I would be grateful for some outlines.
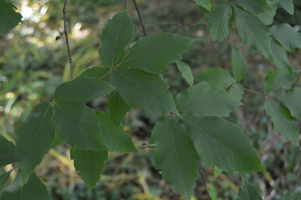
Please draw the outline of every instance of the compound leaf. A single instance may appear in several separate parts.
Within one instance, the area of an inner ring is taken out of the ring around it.
[[[71,157],[74,161],[74,166],[76,170],[80,172],[81,177],[85,182],[88,188],[88,193],[89,193],[100,179],[102,173],[104,172],[105,168],[105,162],[108,161],[108,152],[106,151],[101,151],[83,150],[79,148],[73,146],[70,150]]]
[[[22,16],[20,13],[16,12],[15,11],[16,7],[12,4],[11,3],[4,0],[1,0],[0,3],[0,32],[2,35],[6,35],[7,33],[21,22]]]
[[[96,78],[101,79],[99,78],[104,77],[100,80],[106,81],[104,82],[109,82],[109,76],[105,76],[109,71],[111,69],[105,68],[103,68],[99,66],[94,66],[94,67],[87,69],[79,76],[82,76],[90,78]]]
[[[175,97],[175,101],[177,106],[178,111],[182,114],[192,115],[197,117],[210,116],[224,117],[229,116],[229,113],[235,110],[241,103],[232,98],[230,95],[220,88],[211,88],[205,83],[199,83],[198,85],[192,86],[187,89],[183,90]]]
[[[290,74],[281,68],[276,68],[276,69],[273,74],[270,70],[269,70],[265,78],[264,87],[264,91],[265,93],[269,92],[276,91],[279,89],[290,89],[292,84],[296,81],[296,76]]]
[[[11,142],[9,141],[1,135],[0,136],[0,167],[2,167],[9,164],[17,162],[16,151],[15,145]]]
[[[136,69],[130,69],[118,69],[110,71],[110,80],[112,85],[116,87],[117,90],[125,102],[134,109],[138,105],[144,109],[152,113],[159,111],[165,111],[174,113],[178,113],[173,100],[171,93],[167,90],[168,84],[162,80],[159,76]]]
[[[108,20],[106,27],[103,31],[101,35],[101,48],[98,49],[99,54],[103,64],[105,67],[110,68],[114,66],[122,57],[125,48],[134,38],[134,26],[131,21],[128,15],[128,12],[129,11],[125,10],[117,14],[110,20]]]
[[[289,61],[287,57],[287,55],[285,51],[282,47],[278,42],[271,38],[271,46],[273,58],[275,65],[280,68],[286,71],[291,74],[293,74],[293,70]]]
[[[206,10],[210,12],[211,10],[211,1],[209,0],[192,0],[195,1],[197,5],[202,7],[206,9]]]
[[[17,151],[18,161],[19,165],[22,176],[22,185],[34,170],[37,165],[41,162],[43,156],[50,150],[51,144],[54,139],[54,128],[52,122],[53,113],[51,105],[48,101],[37,105],[32,111],[29,115],[22,123],[19,129],[18,134],[18,140],[16,146],[17,146],[16,153]]]
[[[163,177],[165,181],[170,181],[171,185],[186,199],[190,199],[193,191],[194,183],[197,178],[198,168],[197,162],[198,158],[192,142],[189,136],[178,121],[168,113],[163,115],[160,119],[156,124],[151,134],[150,143],[157,143],[155,154],[155,163],[156,169],[161,169]]]
[[[233,46],[232,50],[232,54],[231,67],[232,71],[235,76],[235,80],[237,81],[241,81],[245,76],[247,73],[246,67],[247,63],[242,54],[240,50],[235,46]]]
[[[267,0],[254,0],[250,1],[240,0],[232,0],[230,1],[237,5],[238,5],[245,9],[245,10],[256,14],[265,12],[266,10],[270,10],[269,6],[266,1]]]
[[[216,117],[195,117],[183,116],[183,121],[187,128],[187,132],[190,134],[195,147],[198,154],[201,160],[208,166],[214,164],[224,171],[228,172],[232,171],[241,172],[251,172],[256,171],[261,172],[265,172],[262,166],[256,150],[252,146],[252,142],[250,138],[243,134],[243,129],[232,123],[220,118]]]
[[[193,80],[194,80],[192,72],[188,64],[183,62],[178,62],[176,63],[179,70],[182,74],[183,77],[189,84],[191,87],[193,84]]]
[[[242,184],[240,189],[239,190],[238,194],[239,200],[262,200],[262,198],[260,194],[255,187],[242,176],[241,175],[242,179]]]
[[[221,41],[228,35],[230,30],[232,26],[233,16],[232,10],[230,4],[226,0],[222,0],[212,5],[212,12],[207,15],[205,19],[206,22],[209,22],[208,26],[212,40],[213,41],[217,40]]]
[[[274,0],[279,8],[280,7],[281,7],[285,10],[290,14],[293,15],[294,13],[294,9],[293,0]]]
[[[229,91],[229,95],[234,99],[237,101],[241,101],[241,100],[243,96],[244,92],[243,85],[242,87],[241,83],[234,83],[231,87]]]
[[[166,64],[182,60],[181,54],[185,53],[189,48],[189,47],[193,42],[197,41],[197,39],[186,37],[181,36],[168,33],[164,33],[159,36],[155,35],[148,36],[143,38],[136,43],[131,49],[128,56],[121,61],[120,65],[127,66],[138,69],[141,69],[148,72],[158,73],[166,70]]]
[[[301,89],[296,87],[290,90],[277,94],[277,99],[285,106],[289,109],[292,115],[293,116],[297,119],[301,121],[301,106],[300,102],[301,98]]]
[[[2,194],[7,185],[7,184],[11,171],[8,172],[0,175],[0,200],[2,195]]]
[[[124,131],[124,127],[122,124],[117,128],[113,121],[112,122],[111,116],[109,113],[101,112],[96,112],[96,116],[97,116],[101,123],[100,124],[101,132],[102,132],[101,136],[105,144],[109,149],[110,151],[114,151],[119,153],[123,153],[134,152],[139,153],[131,140],[131,137]]]
[[[299,136],[299,129],[298,124],[297,126],[298,121],[292,117],[289,110],[284,106],[280,104],[276,101],[266,97],[265,100],[264,105],[267,115],[271,116],[275,130],[276,132],[280,132],[286,140],[291,140],[294,145],[299,146],[298,138]]]

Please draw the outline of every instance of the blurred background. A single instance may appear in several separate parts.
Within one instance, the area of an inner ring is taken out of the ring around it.
[[[23,15],[23,22],[5,36],[0,35],[1,46],[0,54],[0,134],[14,141],[21,122],[39,102],[51,101],[55,88],[61,83],[70,80],[68,57],[65,39],[55,40],[63,29],[63,0],[17,0],[11,1]],[[118,154],[109,152],[109,160],[106,164],[106,169],[99,182],[91,193],[87,194],[87,189],[74,167],[70,158],[68,145],[63,144],[54,146],[48,154],[44,156],[42,163],[36,169],[37,174],[47,186],[53,200],[120,200],[124,199],[137,200],[182,199],[169,183],[164,182],[160,173],[154,168],[154,153],[145,151],[142,147],[142,143],[148,143],[153,126],[160,117],[160,113],[152,114],[142,110],[138,107],[127,114],[124,123],[136,146],[140,153]],[[264,167],[270,174],[254,173],[245,175],[257,188],[266,199],[275,200],[282,199],[293,191],[301,190],[301,158],[300,149],[285,141],[283,137],[273,130],[270,118],[266,116],[263,106],[263,96],[252,93],[246,91],[243,100],[243,105],[227,119],[242,127],[247,135],[253,140],[253,145],[258,151]],[[268,70],[274,70],[275,66],[264,59],[262,55],[243,44],[234,26],[228,37],[221,42],[212,42],[208,30],[204,27],[171,26],[153,25],[148,24],[145,29],[148,35],[166,32],[192,37],[205,39],[205,41],[191,45],[191,49],[183,55],[183,60],[190,65],[195,76],[210,67],[220,67],[229,71],[231,64],[231,50],[233,43],[240,49],[248,63],[247,67],[248,73],[242,83],[244,87],[258,91],[263,92],[264,77]],[[74,65],[74,76],[76,77],[89,67],[102,65],[97,50],[100,46],[100,36],[107,20],[125,8],[125,0],[99,0],[95,1],[79,0],[69,0],[66,7],[70,46]],[[193,24],[203,24],[205,15],[199,12],[195,2],[184,0],[151,0],[137,0],[144,22],[151,22]],[[213,178],[214,168],[201,164],[212,198],[216,200],[236,199],[241,180],[240,175],[236,173],[227,174],[223,172],[218,178]],[[170,64],[167,71],[163,73],[164,80],[169,84],[171,93],[175,95],[189,86],[185,81],[174,64]],[[289,23],[297,30],[301,30],[301,1],[294,0],[295,13],[292,17],[285,11],[279,8],[274,19],[274,24]],[[135,26],[135,41],[144,36],[139,22],[133,2],[129,0],[129,14]],[[196,182],[193,199],[208,199],[203,181],[199,178]],[[89,106],[96,110],[108,111],[108,99],[105,97],[89,102]],[[287,54],[293,68],[301,69],[301,50]],[[10,170],[13,166],[6,166],[1,172]],[[10,181],[14,179],[15,172],[12,176]],[[300,80],[296,85],[300,87]]]

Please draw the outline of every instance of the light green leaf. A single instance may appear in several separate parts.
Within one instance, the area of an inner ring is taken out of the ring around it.
[[[45,186],[41,181],[36,175],[37,174],[33,173],[31,175],[25,184],[21,187],[22,177],[21,178],[21,173],[18,173],[16,177],[12,183],[5,189],[0,199],[1,200],[51,200],[51,198]]]
[[[108,152],[106,151],[101,151],[83,150],[79,148],[73,146],[70,150],[71,159],[75,160],[74,161],[74,166],[76,170],[80,172],[81,177],[85,182],[88,188],[88,193],[89,193],[100,179],[102,173],[104,172],[105,168],[105,162],[108,161]]]
[[[301,48],[301,33],[299,33],[292,27],[288,24],[287,23],[283,23],[283,24],[271,26],[270,30],[273,38],[279,42],[286,50],[292,52],[296,50]]]
[[[0,3],[0,32],[2,35],[6,35],[7,33],[21,22],[22,22],[22,16],[20,13],[16,12],[15,11],[16,7],[12,4],[11,3],[4,0],[1,0]]]
[[[134,152],[139,153],[131,140],[131,137],[124,131],[124,127],[122,124],[117,128],[113,121],[112,122],[111,116],[109,113],[101,112],[96,112],[96,115],[100,121],[101,135],[102,138],[105,144],[109,149],[111,151],[115,151],[119,153],[123,153]]]
[[[223,170],[219,168],[215,165],[214,168],[214,178],[217,178],[223,171]]]
[[[18,140],[16,145],[17,147],[16,152],[17,150],[18,162],[22,176],[22,185],[34,170],[36,166],[40,164],[43,156],[50,150],[51,144],[54,138],[54,128],[52,122],[53,113],[51,105],[49,102],[45,102],[39,104],[34,108],[26,119],[22,123],[18,131]]]
[[[234,16],[237,23],[236,22],[238,32],[241,37],[243,42],[245,43],[249,43],[252,48],[256,50],[260,50],[265,57],[271,61],[272,61],[272,56],[269,37],[270,33],[269,29],[253,14],[243,10],[237,6],[233,6],[234,10]]]
[[[0,136],[0,167],[2,167],[9,164],[17,162],[16,151],[15,145],[11,142],[9,141],[1,135]]]
[[[241,172],[251,172],[255,171],[260,172],[265,172],[262,166],[256,150],[252,146],[252,142],[250,138],[243,134],[243,129],[232,123],[220,118],[216,117],[195,117],[183,116],[183,120],[187,128],[187,132],[190,134],[195,147],[198,154],[201,160],[208,166],[214,164],[224,171],[228,172],[232,171]]]
[[[197,5],[202,7],[209,11],[210,13],[211,9],[211,1],[209,0],[192,0],[195,1]]]
[[[222,0],[212,5],[212,12],[207,15],[205,19],[206,22],[209,22],[208,26],[212,40],[213,41],[217,40],[221,41],[228,35],[230,30],[231,30],[232,25],[233,17],[232,9],[228,1],[224,0]]]
[[[271,38],[270,37],[271,42],[271,46],[273,58],[275,65],[280,68],[288,72],[288,73],[293,74],[293,70],[289,61],[287,58],[287,55],[285,51],[282,47],[278,42]]]
[[[276,101],[266,97],[265,100],[264,105],[267,115],[271,116],[275,130],[276,132],[280,132],[280,134],[287,140],[291,140],[294,145],[299,146],[298,138],[299,134],[299,128],[297,125],[298,121],[292,117],[288,109],[284,106],[280,104]]]
[[[101,35],[101,48],[98,49],[99,54],[103,64],[105,67],[110,68],[114,66],[119,61],[122,56],[124,52],[125,47],[134,39],[134,26],[131,21],[128,15],[128,12],[129,11],[125,10],[117,14],[110,20],[108,20],[106,27],[103,31]]]
[[[265,12],[266,10],[270,10],[270,9],[266,1],[266,0],[235,0],[231,0],[231,2],[244,8],[245,10],[256,14]]]
[[[269,70],[265,78],[264,87],[264,91],[265,93],[279,90],[280,89],[290,89],[292,84],[296,81],[296,76],[290,74],[281,68],[276,68],[276,69],[273,74],[270,70]]]
[[[182,114],[192,115],[197,117],[210,116],[225,117],[229,116],[229,113],[235,110],[241,103],[235,100],[227,93],[223,89],[219,88],[211,88],[205,83],[199,83],[198,85],[192,86],[185,90],[183,90],[175,97],[175,101],[177,106],[178,111]]]
[[[7,185],[7,184],[11,171],[8,172],[0,175],[0,200],[2,195],[2,194]]]
[[[241,81],[245,76],[247,73],[246,67],[247,63],[242,54],[240,50],[234,45],[232,49],[232,54],[231,67],[232,71],[235,76],[235,80],[237,81]]]
[[[108,150],[104,145],[100,135],[101,135],[100,126],[99,127],[100,122],[95,115],[94,111],[81,102],[73,101],[60,101],[54,103],[54,109],[55,113],[53,119],[53,123],[54,127],[60,138],[67,142],[72,146],[76,146],[84,150]]]
[[[51,146],[53,146],[65,143],[65,141],[61,139],[57,133],[55,132],[54,140],[52,141]]]
[[[148,72],[158,73],[166,70],[166,64],[182,60],[181,54],[185,53],[189,48],[189,47],[193,42],[197,41],[197,39],[185,37],[168,33],[164,33],[159,36],[155,35],[148,36],[143,38],[136,43],[131,49],[128,56],[123,59],[119,65],[133,67],[131,68],[141,69]]]
[[[229,95],[234,99],[237,101],[241,101],[244,93],[243,85],[242,87],[241,83],[234,83],[231,87],[229,91]]]
[[[267,2],[268,6],[269,4],[270,10],[266,10],[265,12],[261,13],[260,13],[256,16],[266,25],[271,25],[273,23],[273,19],[276,14],[277,7],[275,2],[273,1],[268,0]]]
[[[279,8],[280,7],[281,7],[286,10],[289,14],[293,15],[294,13],[294,9],[293,0],[274,0]]]
[[[113,121],[117,128],[119,126],[128,111],[129,112],[131,109],[131,107],[126,104],[118,92],[116,90],[112,92],[109,97],[109,110]]]
[[[218,67],[214,67],[214,68],[207,69],[205,70],[194,79],[197,81],[203,81],[207,83],[208,83],[208,85],[212,87],[216,87],[227,88],[231,86],[235,81],[229,73],[229,72],[225,70]]]
[[[260,194],[254,186],[250,183],[242,176],[241,175],[242,179],[242,184],[240,189],[239,190],[238,194],[239,200],[262,200],[262,198]]]
[[[294,200],[301,199],[301,192],[297,191],[295,192],[290,194],[285,200]]]
[[[296,87],[290,90],[280,93],[276,95],[277,99],[285,106],[289,109],[292,115],[293,116],[297,119],[301,121],[301,89]]]
[[[144,109],[152,113],[159,111],[165,111],[174,113],[178,113],[173,100],[171,93],[167,90],[168,84],[162,80],[159,76],[139,70],[135,69],[117,69],[110,72],[110,80],[112,85],[116,87],[118,92],[126,103],[133,108],[134,108],[138,105]]]
[[[190,85],[191,85],[192,87],[194,78],[191,70],[188,64],[183,62],[176,62],[177,66],[179,70],[182,74],[183,78],[185,78],[185,79],[189,84]]]
[[[190,199],[193,191],[194,183],[197,178],[198,170],[198,165],[197,163],[198,157],[192,142],[187,133],[182,127],[176,119],[169,114],[164,114],[156,124],[152,132],[150,140],[151,144],[157,143],[155,154],[155,163],[156,169],[161,169],[163,178],[166,181],[170,181],[171,185],[186,199]]]
[[[99,78],[104,77],[100,80],[106,81],[104,82],[109,82],[109,76],[104,76],[111,70],[107,68],[105,68],[105,69],[99,66],[94,66],[94,67],[87,69],[79,76],[82,76],[90,78],[96,78],[101,79]]]

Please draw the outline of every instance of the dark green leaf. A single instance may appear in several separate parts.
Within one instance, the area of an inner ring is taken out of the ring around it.
[[[185,79],[189,84],[190,85],[191,85],[192,87],[194,78],[191,70],[188,64],[183,62],[178,62],[176,63],[179,70],[182,74],[183,78],[185,78]]]
[[[284,200],[294,200],[301,199],[301,192],[297,191],[297,192],[292,193]]]
[[[155,163],[156,169],[161,169],[163,178],[166,181],[170,181],[171,185],[186,199],[190,199],[192,194],[193,189],[195,180],[197,179],[198,167],[197,161],[198,157],[192,142],[189,136],[176,119],[169,114],[164,114],[156,124],[152,132],[151,136],[150,143],[157,143],[155,154]]]
[[[258,14],[257,17],[266,25],[271,25],[273,23],[273,19],[276,14],[277,7],[275,2],[273,1],[268,0],[267,2],[268,4],[271,9],[269,10],[267,10],[263,13]]]
[[[270,70],[269,70],[265,78],[264,87],[264,91],[265,93],[279,90],[280,89],[290,89],[292,84],[296,81],[296,76],[292,75],[281,68],[276,68],[276,69],[273,74]]]
[[[34,170],[37,165],[41,162],[43,156],[50,150],[51,144],[54,138],[54,128],[52,122],[53,113],[51,105],[48,101],[37,105],[32,111],[29,115],[22,123],[18,131],[18,140],[16,145],[17,147],[17,151],[18,161],[22,176],[22,184],[27,179]]]
[[[51,200],[51,198],[45,186],[41,181],[36,175],[37,174],[33,173],[31,175],[25,184],[21,188],[22,176],[21,178],[21,173],[18,173],[16,177],[12,183],[5,189],[0,199],[1,200]]]
[[[116,126],[119,127],[119,126],[128,111],[129,112],[131,109],[131,107],[126,104],[118,92],[116,90],[112,92],[109,97],[109,110],[113,121]]]
[[[2,195],[2,194],[7,185],[7,184],[11,171],[8,172],[0,175],[0,200]]]
[[[208,116],[213,116],[224,117],[229,116],[229,113],[235,110],[241,103],[235,100],[227,93],[223,89],[219,88],[211,88],[205,83],[199,83],[198,85],[192,86],[185,90],[183,90],[175,97],[175,101],[178,109],[181,114],[186,114],[195,116],[199,117]]]
[[[99,66],[94,66],[94,67],[87,69],[79,76],[82,76],[90,78],[96,78],[101,79],[99,78],[104,77],[100,80],[106,81],[104,82],[109,82],[109,76],[104,76],[111,70],[107,68],[105,69]]]
[[[159,111],[165,111],[174,113],[178,113],[173,100],[171,93],[167,90],[168,86],[160,77],[154,74],[148,73],[141,70],[133,69],[117,69],[110,72],[110,80],[112,85],[116,87],[118,92],[126,103],[133,108],[134,108],[138,105],[144,109],[152,113]]]
[[[251,172],[256,171],[261,172],[265,172],[262,166],[256,150],[252,146],[252,142],[250,138],[243,134],[243,129],[232,123],[220,118],[216,117],[199,117],[201,118],[184,116],[183,119],[185,124],[187,128],[187,132],[190,134],[197,152],[201,160],[208,166],[214,164],[224,171],[228,172],[232,171],[241,172]]]
[[[299,33],[292,27],[288,24],[286,23],[282,23],[284,24],[276,25],[272,26],[270,29],[273,38],[279,42],[286,50],[292,52],[299,48],[300,50],[301,46],[301,33]]]
[[[111,116],[109,113],[101,112],[96,112],[96,116],[97,116],[101,123],[100,124],[101,132],[102,132],[101,136],[105,144],[109,149],[111,151],[115,151],[119,153],[123,153],[134,152],[139,153],[131,140],[131,137],[124,131],[124,127],[122,124],[117,128],[113,121],[112,122]]]
[[[234,83],[231,87],[229,91],[229,95],[234,99],[237,101],[241,101],[244,93],[243,85],[242,87],[241,83]]]
[[[293,116],[297,119],[301,121],[301,103],[300,105],[301,99],[301,89],[299,88],[294,88],[292,89],[281,93],[276,96],[282,104],[288,108]]]
[[[108,20],[106,27],[103,31],[101,35],[101,47],[98,51],[103,64],[105,67],[110,68],[114,66],[119,60],[122,56],[124,52],[125,47],[134,39],[134,26],[131,21],[128,15],[128,12],[129,11],[125,10],[114,16],[111,20]]]
[[[80,172],[81,177],[85,182],[88,188],[88,193],[89,193],[100,179],[102,173],[104,172],[105,168],[105,162],[108,161],[108,152],[106,151],[101,151],[83,150],[79,148],[73,146],[70,150],[71,157],[74,161],[74,166],[76,170]]]
[[[270,33],[269,29],[253,14],[243,10],[240,8],[236,6],[234,6],[234,16],[236,21],[237,29],[244,43],[249,43],[252,48],[256,50],[260,50],[265,57],[271,61],[272,61],[272,56],[269,37]]]
[[[287,55],[285,51],[282,47],[278,42],[271,38],[271,46],[273,58],[275,65],[280,68],[286,71],[291,74],[293,74],[293,70],[289,61],[287,58]]]
[[[4,0],[1,0],[0,3],[0,32],[2,35],[6,35],[7,33],[21,22],[22,16],[20,13],[16,12],[15,11],[16,7],[12,4],[11,3]]]
[[[57,87],[57,88],[53,97],[54,102],[70,100],[71,101],[79,101],[85,103],[89,100],[95,99],[99,97],[102,97],[107,95],[115,89],[114,87],[110,85],[103,81],[99,80],[96,78],[79,77],[75,79],[75,80],[64,83]]]
[[[294,9],[293,0],[274,0],[279,8],[280,7],[281,7],[286,10],[289,14],[293,15],[294,13]]]
[[[197,5],[202,7],[209,11],[210,13],[211,9],[211,1],[209,0],[192,0],[195,1]]]
[[[205,13],[206,14],[210,13],[208,10],[201,6],[198,6],[198,11],[201,13]]]
[[[246,180],[242,175],[242,184],[240,189],[239,190],[238,194],[239,200],[262,200],[262,198],[260,194],[253,185]]]
[[[11,142],[9,141],[1,135],[0,136],[0,167],[2,167],[9,164],[17,162],[16,151],[15,145]]]
[[[227,88],[231,86],[234,82],[235,81],[229,73],[229,72],[225,70],[218,67],[214,67],[214,68],[207,69],[205,70],[199,75],[194,79],[198,81],[203,81],[207,83],[208,83],[208,85],[212,87],[216,87]]]
[[[222,0],[212,5],[212,12],[207,15],[205,19],[206,22],[209,22],[208,26],[212,40],[213,41],[217,40],[221,41],[228,35],[230,30],[232,26],[233,16],[232,10],[230,4],[226,0]]]
[[[197,41],[197,39],[185,37],[180,36],[168,33],[164,33],[159,36],[155,35],[148,36],[143,38],[136,43],[131,49],[128,56],[121,61],[120,65],[127,66],[135,68],[145,70],[143,71],[158,73],[166,70],[166,64],[182,60],[181,54],[185,53],[189,48],[189,47],[193,42]]]
[[[262,13],[270,9],[266,1],[266,0],[235,0],[231,0],[231,2],[242,7],[247,11],[252,12],[258,14],[258,13]]]
[[[235,80],[237,81],[241,81],[245,76],[247,73],[246,67],[247,63],[242,54],[240,50],[235,46],[233,46],[232,50],[232,54],[231,67],[232,71],[235,76]]]
[[[291,140],[294,145],[299,146],[298,138],[299,136],[299,128],[297,125],[298,121],[292,117],[289,110],[284,106],[280,104],[276,101],[266,97],[265,100],[264,105],[267,115],[271,116],[275,130],[276,132],[280,132],[286,140]]]
[[[219,169],[215,164],[214,169],[214,178],[216,178],[224,171],[220,169]]]
[[[60,101],[54,103],[54,108],[55,112],[53,120],[54,127],[60,138],[67,142],[72,146],[76,146],[82,149],[87,150],[107,150],[103,143],[100,134],[101,136],[100,125],[99,127],[100,122],[96,116],[93,110],[92,110],[84,104],[80,102],[74,101]]]

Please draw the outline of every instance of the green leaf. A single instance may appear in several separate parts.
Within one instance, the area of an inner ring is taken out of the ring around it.
[[[253,14],[243,10],[237,6],[233,6],[234,10],[234,15],[236,22],[238,32],[241,37],[243,42],[245,43],[249,43],[252,48],[256,50],[260,50],[264,56],[268,59],[272,61],[272,56],[269,37],[270,33],[269,29]],[[250,2],[252,1],[247,1]]]
[[[273,1],[268,0],[267,3],[271,9],[269,10],[264,11],[266,12],[260,13],[256,16],[266,25],[271,25],[273,23],[273,19],[276,14],[277,7],[275,2]]]
[[[58,86],[53,97],[54,102],[70,100],[71,101],[79,101],[85,103],[89,100],[95,99],[99,97],[102,97],[107,95],[115,89],[114,87],[110,85],[103,81],[99,80],[96,78],[79,77],[71,81],[62,84]]]
[[[104,78],[100,79],[106,82],[109,82],[109,75],[105,76],[110,70],[107,68],[105,69],[99,66],[94,66],[94,67],[87,69],[79,76],[82,76],[90,78],[99,78],[99,80],[102,76]]]
[[[128,111],[129,112],[131,109],[131,107],[126,104],[118,92],[116,90],[112,92],[109,97],[109,110],[113,121],[116,126],[119,127],[119,126]]]
[[[301,192],[297,191],[297,192],[292,193],[284,200],[294,200],[301,199]]]
[[[131,137],[124,131],[124,127],[122,124],[117,128],[113,121],[112,122],[111,116],[109,113],[101,112],[96,112],[96,116],[97,116],[101,123],[100,124],[101,132],[102,132],[101,136],[105,144],[109,149],[110,151],[114,151],[119,153],[123,153],[134,152],[139,153],[131,140]]]
[[[292,27],[288,24],[287,23],[283,23],[283,24],[271,26],[270,30],[273,38],[279,42],[286,50],[292,52],[296,50],[301,48],[301,33],[299,33]]]
[[[114,66],[119,60],[122,56],[125,48],[134,38],[135,37],[133,33],[134,31],[134,26],[131,21],[128,15],[128,12],[129,11],[125,10],[114,16],[111,20],[108,20],[106,27],[103,31],[101,35],[101,48],[98,49],[99,54],[103,64],[105,67],[110,68]]]
[[[88,193],[89,193],[100,179],[102,173],[104,172],[105,168],[105,162],[108,161],[108,152],[106,151],[101,151],[83,150],[79,148],[73,146],[70,150],[71,157],[74,161],[74,166],[76,170],[80,172],[81,177],[85,182],[88,188]]]
[[[286,140],[291,140],[294,145],[299,146],[298,138],[299,134],[299,129],[298,124],[297,126],[298,121],[292,117],[289,110],[284,106],[280,104],[276,101],[266,97],[265,100],[264,105],[267,115],[271,116],[275,130],[276,132],[280,132]]]
[[[275,65],[280,68],[286,71],[291,74],[293,74],[293,70],[289,61],[287,58],[287,55],[285,51],[282,47],[278,42],[271,38],[271,46],[273,58]]]
[[[274,0],[278,7],[281,7],[286,10],[289,14],[293,15],[294,13],[294,9],[293,0]]]
[[[224,171],[222,170],[215,165],[214,168],[214,178],[216,178]]]
[[[210,116],[225,117],[229,116],[229,113],[235,110],[241,103],[235,100],[227,93],[223,89],[219,88],[211,88],[205,83],[199,83],[198,85],[192,86],[185,90],[183,90],[175,97],[175,101],[177,106],[178,111],[182,114],[192,115],[197,117]]]
[[[251,0],[253,1],[245,0],[231,0],[231,2],[242,7],[243,8],[247,11],[252,12],[256,14],[265,12],[266,10],[270,10],[270,9],[266,1],[267,0]]]
[[[31,175],[25,184],[21,188],[22,176],[21,178],[21,173],[18,173],[16,177],[12,183],[5,189],[0,199],[1,200],[51,200],[51,198],[45,186],[41,181],[36,175],[37,174],[33,173]]]
[[[16,7],[12,4],[11,3],[4,0],[1,0],[0,3],[0,32],[2,35],[6,35],[7,33],[21,22],[22,22],[22,16],[20,13],[16,12],[15,11]]]
[[[133,108],[134,108],[138,105],[144,109],[152,113],[159,111],[166,112],[178,113],[173,100],[171,93],[167,90],[168,84],[162,80],[159,76],[139,70],[135,69],[117,69],[110,72],[110,80],[112,85],[116,87],[120,95],[126,103]]]
[[[241,175],[242,179],[242,184],[240,189],[239,190],[238,194],[239,200],[262,200],[262,198],[260,194],[254,186],[250,183],[242,176]]]
[[[53,142],[52,140],[51,146],[53,146],[65,143],[65,141],[61,139],[57,133],[55,131],[55,136]]]
[[[211,1],[209,0],[192,0],[195,1],[197,5],[202,7],[209,11],[210,13],[211,9]]]
[[[183,120],[187,128],[187,132],[190,134],[195,147],[198,154],[201,160],[208,166],[214,164],[224,171],[228,172],[232,171],[241,172],[252,172],[256,171],[261,172],[265,172],[262,166],[256,150],[252,146],[252,140],[243,134],[243,129],[232,123],[220,118],[216,117],[194,117],[184,116]]]
[[[9,141],[1,135],[0,136],[0,167],[17,162],[16,152],[15,145],[13,143]]]
[[[241,101],[244,93],[243,85],[242,87],[241,83],[234,83],[231,87],[229,91],[229,95],[235,100],[237,101]]]
[[[166,70],[166,64],[182,60],[181,54],[185,53],[189,48],[189,47],[193,42],[197,41],[197,39],[186,37],[181,36],[168,33],[164,33],[159,36],[155,35],[148,36],[143,38],[136,43],[131,49],[128,56],[123,59],[119,65],[133,67],[131,68],[141,69],[148,72],[158,73]]]
[[[182,74],[183,78],[185,78],[185,79],[189,84],[191,87],[193,84],[193,82],[194,78],[191,70],[188,64],[183,62],[178,62],[176,63],[179,70]]]
[[[163,115],[160,119],[156,124],[152,132],[150,140],[150,144],[157,143],[155,154],[155,163],[156,169],[161,169],[163,178],[166,181],[170,181],[171,185],[186,199],[190,199],[193,191],[194,183],[197,178],[198,170],[198,165],[197,163],[198,157],[192,142],[187,133],[182,127],[176,119],[167,113],[168,114]]]
[[[54,128],[52,123],[53,113],[51,105],[49,102],[45,102],[39,104],[34,108],[26,119],[22,123],[19,129],[18,134],[17,149],[18,163],[21,171],[22,177],[22,184],[27,179],[34,170],[37,165],[39,165],[44,155],[50,150],[51,144],[54,138]]]
[[[300,102],[301,98],[301,89],[299,88],[293,88],[293,89],[280,93],[276,95],[277,99],[285,106],[289,109],[292,115],[293,116],[297,119],[301,121],[301,106]]]
[[[206,14],[210,13],[208,10],[201,6],[198,6],[198,11],[201,13],[205,13]]]
[[[208,83],[208,85],[212,87],[216,87],[227,88],[231,86],[234,82],[235,81],[229,73],[229,72],[225,70],[218,67],[214,67],[214,68],[207,69],[205,70],[199,75],[194,79],[198,81],[203,81],[207,83]]]
[[[80,102],[74,101],[60,101],[54,103],[54,109],[55,113],[53,119],[54,127],[60,138],[68,143],[72,146],[76,146],[84,150],[107,150],[102,141],[101,136],[100,125],[99,127],[100,122],[95,115],[94,111],[84,104]]]
[[[212,5],[212,12],[207,15],[205,19],[206,22],[209,22],[208,26],[212,40],[213,41],[217,40],[221,41],[228,35],[230,30],[232,26],[233,16],[232,10],[230,4],[226,0],[222,0]]]
[[[296,76],[290,74],[281,68],[276,68],[276,69],[273,74],[270,70],[269,70],[265,78],[264,87],[264,92],[266,93],[279,90],[280,89],[290,89],[292,84],[296,81]]]
[[[1,197],[3,192],[7,185],[7,184],[11,171],[8,172],[0,175],[0,199]]]
[[[235,76],[235,80],[237,81],[241,81],[245,76],[247,73],[246,67],[247,63],[242,54],[240,50],[235,46],[233,46],[232,50],[232,54],[231,67],[232,71]]]

